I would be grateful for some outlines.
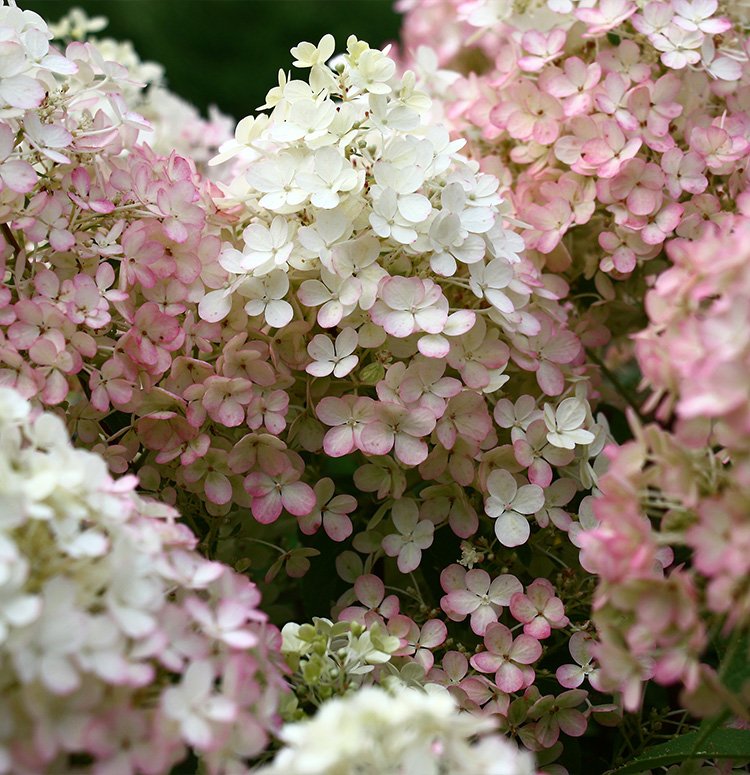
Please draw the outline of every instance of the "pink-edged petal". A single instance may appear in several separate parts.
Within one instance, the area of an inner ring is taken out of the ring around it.
[[[479,523],[478,516],[473,508],[469,507],[462,507],[456,508],[455,506],[451,510],[449,517],[449,526],[458,537],[464,538],[468,538],[476,533]],[[468,486],[473,478],[473,468],[468,460],[470,471],[472,472],[464,486]]]
[[[281,495],[275,488],[266,495],[259,497],[253,497],[251,503],[251,510],[254,517],[260,524],[269,524],[275,521],[280,516],[282,509],[282,502]]]
[[[325,532],[333,541],[340,542],[345,540],[353,533],[353,526],[350,518],[344,514],[329,511],[324,514],[323,524]]]
[[[281,501],[284,508],[290,513],[295,516],[302,516],[308,514],[315,508],[316,502],[316,496],[312,488],[304,482],[294,482],[283,487],[281,493]]]
[[[466,588],[476,595],[485,595],[488,591],[490,587],[490,577],[488,573],[481,569],[472,569],[467,572],[465,579]]]
[[[450,350],[450,344],[444,336],[437,334],[423,336],[418,340],[417,345],[420,353],[426,357],[431,358],[445,358],[448,354]]]
[[[515,595],[510,602],[510,612],[517,621],[525,623],[529,622],[538,615],[538,610],[527,595],[520,593]]]
[[[475,594],[467,590],[454,590],[446,595],[441,601],[445,610],[455,614],[465,616],[472,613],[478,609],[481,604],[480,598]]]
[[[558,682],[564,687],[570,689],[576,688],[582,684],[584,680],[584,673],[579,665],[568,664],[558,667],[555,674]]]
[[[37,174],[31,165],[26,162],[19,160],[10,160],[4,162],[0,170],[0,176],[4,184],[13,191],[17,193],[29,193],[35,186],[38,178]]]
[[[360,444],[362,449],[366,454],[373,455],[384,455],[391,451],[393,447],[395,439],[395,435],[393,431],[382,423],[376,421],[368,424],[363,429],[360,436]]]
[[[306,535],[313,535],[318,531],[322,524],[322,515],[320,511],[315,511],[307,515],[304,515],[298,518],[298,524],[302,533]]]
[[[404,338],[409,336],[415,331],[415,323],[414,316],[411,312],[405,311],[391,311],[384,317],[382,325],[383,329],[389,334],[397,338]]]
[[[452,564],[445,568],[440,575],[440,582],[441,586],[446,593],[456,590],[463,589],[465,586],[464,582],[466,573],[466,569],[457,564]]]
[[[223,474],[214,471],[208,474],[205,481],[205,490],[207,498],[213,503],[219,505],[223,505],[230,502],[232,498],[232,487],[228,478]]]
[[[332,397],[325,397],[318,402],[316,409],[317,417],[325,424],[331,426],[337,426],[345,423],[351,418],[351,407],[343,399]]]
[[[405,465],[416,466],[423,462],[428,457],[428,449],[427,444],[423,441],[407,434],[403,433],[398,433],[395,438],[395,455],[398,460]]]
[[[538,384],[545,394],[551,396],[556,396],[561,394],[564,388],[565,382],[563,374],[559,367],[552,363],[547,361],[542,361],[536,373]]]
[[[510,693],[517,691],[523,687],[524,683],[524,677],[520,668],[510,663],[503,663],[497,670],[495,676],[495,681],[499,689],[505,692]]]
[[[480,636],[484,636],[488,627],[498,621],[498,615],[491,605],[482,604],[471,614],[470,621],[470,625],[473,632]]]
[[[442,333],[447,320],[447,310],[434,307],[430,307],[425,309],[420,310],[415,313],[415,320],[420,329],[429,334],[436,335]]]
[[[527,635],[523,634],[517,637],[513,643],[510,653],[511,658],[516,662],[521,664],[528,665],[538,660],[542,653],[542,647],[540,643],[537,639]]]
[[[587,728],[587,720],[581,712],[572,709],[563,711],[557,714],[557,720],[561,730],[567,735],[573,737],[583,736]]]
[[[397,556],[401,551],[404,544],[402,536],[395,534],[391,534],[386,536],[382,539],[381,546],[388,556],[393,557]]]
[[[505,625],[500,624],[496,624],[489,627],[484,637],[484,644],[487,649],[496,654],[507,654],[511,647],[513,640],[511,632]]]
[[[524,625],[524,633],[539,640],[547,639],[551,634],[551,628],[549,623],[545,617],[541,616],[536,616],[531,621]]]
[[[502,574],[492,581],[489,590],[489,598],[494,604],[505,606],[509,605],[514,595],[522,591],[523,588],[521,582],[514,576],[510,574]]]
[[[443,644],[447,637],[447,627],[443,622],[437,619],[430,619],[423,625],[419,641],[420,646],[426,648],[435,648]]]
[[[340,425],[329,430],[325,435],[323,445],[325,453],[331,457],[340,457],[352,453],[356,447],[353,427],[346,425]]]
[[[486,651],[473,655],[470,659],[470,663],[477,671],[485,673],[495,673],[504,663],[504,658]]]
[[[368,574],[359,577],[354,584],[354,590],[360,602],[372,609],[377,608],[383,600],[385,593],[385,588],[383,583],[380,578],[372,574]]]
[[[420,564],[422,555],[422,551],[415,543],[409,542],[403,548],[399,554],[397,564],[400,571],[405,574],[414,571]]]

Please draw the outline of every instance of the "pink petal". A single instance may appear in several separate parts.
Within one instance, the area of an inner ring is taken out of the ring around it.
[[[412,334],[415,329],[415,323],[414,316],[411,312],[405,311],[392,311],[387,314],[384,319],[382,325],[383,329],[389,334],[398,338],[405,338]]]
[[[441,645],[445,642],[447,635],[447,627],[443,622],[437,619],[430,619],[423,625],[419,641],[420,645],[425,648],[435,648]]]
[[[478,635],[484,636],[488,627],[498,621],[498,614],[490,605],[482,604],[471,614],[470,623],[472,631]]]
[[[409,573],[415,570],[420,564],[422,553],[415,543],[410,542],[403,547],[398,557],[397,563],[399,570],[403,573]]]
[[[376,576],[371,574],[367,574],[359,577],[354,584],[354,590],[360,602],[372,609],[377,608],[384,598],[385,590],[383,582]]]
[[[228,478],[223,474],[214,471],[208,474],[205,481],[205,489],[206,495],[211,502],[218,505],[223,505],[230,502],[232,498],[232,487]]]
[[[557,720],[561,730],[568,736],[577,737],[583,735],[587,728],[587,721],[583,714],[575,710],[565,710],[557,713]]]
[[[398,433],[395,438],[395,455],[398,460],[406,465],[416,466],[423,462],[428,456],[428,448],[426,443],[419,439],[404,433]]]
[[[495,674],[495,681],[498,687],[503,691],[509,693],[517,691],[523,687],[524,683],[524,677],[522,672],[519,667],[510,663],[501,664]]]
[[[490,587],[490,576],[486,571],[479,569],[472,569],[467,572],[465,579],[466,588],[476,595],[480,596],[487,593]]]
[[[327,535],[334,541],[339,542],[343,541],[351,535],[353,531],[353,526],[350,518],[344,514],[339,514],[328,511],[324,517],[324,529]]]
[[[356,447],[355,444],[354,432],[351,426],[346,425],[331,428],[325,435],[323,445],[325,453],[331,457],[339,457],[352,453]]]
[[[499,624],[495,624],[489,626],[484,637],[484,643],[486,648],[495,654],[507,654],[511,647],[513,639],[510,631],[505,625]]]
[[[360,444],[362,449],[366,454],[373,455],[384,455],[391,451],[393,447],[395,439],[395,435],[392,430],[382,423],[376,421],[365,426],[362,431],[360,438]]]
[[[441,599],[441,606],[448,612],[464,616],[472,613],[478,609],[481,604],[480,598],[475,594],[467,590],[454,590]]]
[[[308,514],[315,508],[316,502],[316,496],[312,488],[304,482],[294,482],[283,487],[281,493],[281,502],[284,508],[290,513],[295,516],[302,516]]]
[[[38,177],[32,166],[26,162],[19,160],[11,160],[3,163],[0,169],[0,175],[4,184],[13,191],[20,193],[28,193],[35,187]]]
[[[498,670],[504,662],[504,658],[486,651],[473,655],[470,659],[470,663],[477,671],[485,673],[492,673]]]
[[[580,666],[569,664],[558,667],[555,675],[559,683],[564,687],[570,689],[576,688],[582,684],[584,680],[584,675]]]
[[[514,642],[510,652],[511,657],[515,661],[525,665],[531,664],[541,657],[542,647],[538,640],[528,635],[523,634],[518,636]]]
[[[281,495],[275,488],[266,495],[261,497],[252,497],[251,510],[254,517],[260,524],[269,524],[275,521],[280,516],[282,509],[282,502]]]

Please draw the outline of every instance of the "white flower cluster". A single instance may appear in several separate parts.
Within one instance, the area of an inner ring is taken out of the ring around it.
[[[88,17],[80,8],[74,8],[56,23],[48,26],[56,40],[67,41],[86,41],[106,64],[106,81],[116,80],[118,90],[131,110],[136,111],[149,122],[140,128],[138,141],[149,145],[156,153],[168,155],[174,151],[189,157],[200,165],[214,155],[219,146],[231,137],[234,126],[234,120],[220,113],[215,107],[210,107],[208,119],[204,119],[195,107],[167,89],[165,83],[163,66],[155,62],[142,60],[129,41],[120,41],[107,37],[98,38],[91,35],[106,28],[108,21],[103,17]]]
[[[225,286],[207,294],[200,304],[200,315],[211,322],[224,319],[239,304],[250,317],[265,315],[263,323],[279,328],[291,322],[295,305],[318,308],[317,321],[322,328],[349,327],[361,347],[379,347],[389,335],[401,340],[413,336],[426,357],[443,358],[450,349],[449,338],[459,337],[475,326],[476,314],[466,308],[450,315],[445,289],[453,285],[470,300],[486,300],[490,317],[509,333],[537,330],[523,310],[542,283],[533,268],[519,257],[524,241],[506,226],[506,210],[496,177],[479,172],[478,164],[458,154],[464,142],[450,140],[447,130],[430,120],[430,99],[418,89],[412,71],[397,77],[395,64],[386,51],[374,50],[352,36],[347,40],[347,52],[326,65],[334,50],[333,37],[326,35],[317,46],[306,42],[291,50],[297,67],[310,68],[309,81],[288,80],[283,72],[263,105],[272,112],[243,119],[213,162],[218,163],[234,158],[233,179],[224,187],[225,199],[217,203],[235,216],[242,231],[242,250],[227,242],[219,261],[228,274]],[[324,363],[337,364],[336,353],[327,344]]]
[[[451,695],[439,686],[428,692],[408,687],[395,687],[390,692],[380,687],[365,687],[352,694],[327,701],[311,720],[284,726],[280,735],[285,744],[271,765],[261,770],[260,775],[409,775],[534,775],[535,769],[531,754],[519,752],[515,745],[497,735],[488,735],[494,726],[493,720],[459,712]],[[471,742],[478,735],[483,735],[479,742]]]
[[[95,772],[163,773],[184,756],[188,745],[216,763],[234,762],[263,749],[273,723],[274,699],[282,687],[280,672],[266,657],[272,632],[257,606],[261,597],[253,584],[221,564],[205,560],[194,550],[195,538],[170,508],[142,500],[133,493],[134,476],[113,481],[101,456],[72,447],[63,420],[51,413],[32,413],[31,406],[14,390],[0,387],[0,685],[3,695],[0,723],[0,773],[66,772],[70,754],[86,754],[96,763]]]
[[[36,108],[44,98],[50,86],[55,86],[54,73],[71,75],[76,69],[75,65],[49,46],[52,36],[44,20],[32,11],[18,9],[13,2],[7,6],[3,3],[0,7],[0,111],[0,117],[5,118],[22,116],[25,110]]]
[[[384,625],[376,621],[366,626],[354,621],[333,622],[329,619],[314,617],[312,623],[298,624],[290,621],[282,629],[283,640],[281,650],[293,675],[291,682],[298,697],[286,700],[285,718],[298,717],[298,703],[317,705],[335,695],[341,695],[376,681],[390,683],[423,685],[425,672],[418,664],[407,664],[400,670],[390,661],[401,645],[399,638],[389,633]]]

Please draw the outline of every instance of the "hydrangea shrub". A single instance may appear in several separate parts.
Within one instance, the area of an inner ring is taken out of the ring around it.
[[[378,50],[351,35],[342,52],[331,35],[292,48],[294,75],[283,70],[261,108],[235,125],[215,110],[207,120],[163,87],[161,69],[122,44],[96,37],[104,22],[74,12],[54,26],[14,5],[0,6],[0,229],[0,370],[5,548],[0,555],[0,660],[13,701],[0,743],[6,771],[166,772],[189,751],[211,772],[351,772],[359,763],[374,772],[470,772],[591,771],[626,761],[700,764],[702,741],[718,758],[743,761],[748,623],[745,497],[748,150],[746,11],[712,2],[404,0],[403,46]],[[679,753],[651,751],[666,728]],[[351,731],[346,745],[326,731],[345,723]],[[682,689],[651,700],[658,684]]]

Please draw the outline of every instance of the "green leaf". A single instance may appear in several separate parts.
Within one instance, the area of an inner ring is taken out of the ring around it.
[[[612,775],[637,775],[653,769],[683,762],[689,759],[750,759],[750,731],[735,729],[717,729],[696,747],[699,731],[688,733],[666,743],[646,749],[642,754],[627,764],[610,771]]]
[[[746,682],[750,681],[750,634],[737,631],[735,640],[734,637],[722,657],[720,676],[729,690],[737,694],[741,693]]]

